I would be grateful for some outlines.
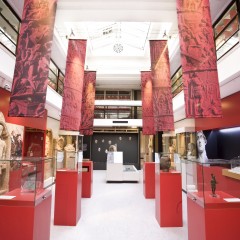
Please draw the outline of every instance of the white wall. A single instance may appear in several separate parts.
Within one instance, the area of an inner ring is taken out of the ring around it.
[[[0,44],[0,73],[4,73],[3,74],[7,79],[12,81],[14,73],[15,63],[15,56],[10,53],[6,50]]]
[[[48,117],[47,120],[47,129],[51,129],[53,134],[53,138],[57,138],[58,136],[58,134],[60,126],[60,121],[56,120],[52,118]]]

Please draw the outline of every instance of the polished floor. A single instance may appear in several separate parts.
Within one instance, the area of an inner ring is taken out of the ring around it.
[[[155,218],[155,201],[152,199],[145,199],[143,193],[143,187],[142,180],[138,183],[106,183],[106,171],[96,170],[93,174],[93,193],[92,198],[87,199],[87,198],[82,199],[81,217],[76,227],[62,226],[53,226],[53,213],[54,207],[52,204],[52,213],[51,240],[187,240],[187,229],[186,206],[186,196],[183,192],[183,227],[167,228],[161,228]]]

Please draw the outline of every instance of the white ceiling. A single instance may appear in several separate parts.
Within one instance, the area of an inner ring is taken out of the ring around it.
[[[85,67],[86,65],[88,69],[97,71],[97,88],[117,88],[140,89],[140,71],[146,70],[150,70],[150,53],[148,40],[155,39],[162,39],[165,32],[172,39],[169,39],[169,48],[172,74],[180,66],[176,6],[176,0],[105,0],[87,0],[83,1],[75,0],[58,0],[54,34],[54,40],[52,52],[52,58],[61,69],[65,72],[65,65],[67,49],[67,37],[80,38],[88,39]],[[210,0],[211,12],[213,22],[232,0]],[[18,14],[21,16],[24,0],[9,0],[9,2]],[[120,43],[124,48],[120,53],[116,53],[113,48],[116,43]]]

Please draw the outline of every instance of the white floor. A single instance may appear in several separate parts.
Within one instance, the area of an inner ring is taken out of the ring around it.
[[[183,227],[169,228],[161,228],[155,218],[155,199],[145,199],[143,193],[143,187],[142,180],[138,183],[106,183],[106,171],[96,170],[93,174],[93,193],[92,198],[82,198],[81,217],[76,227],[62,226],[53,226],[53,213],[54,207],[52,204],[52,213],[51,240],[187,240],[186,198],[187,195],[183,194]]]

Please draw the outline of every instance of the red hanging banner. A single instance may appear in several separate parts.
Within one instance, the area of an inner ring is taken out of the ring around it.
[[[21,27],[18,42],[16,57],[16,61],[11,94],[9,112],[9,116],[14,117],[44,117],[46,97],[46,93],[48,82],[49,65],[53,35],[53,29],[55,20],[57,0],[48,0],[41,2],[34,0],[25,0],[22,17]]]
[[[82,105],[82,115],[80,129],[80,133],[84,135],[93,135],[93,126],[94,116],[95,96],[96,74],[96,71],[85,71],[84,73],[84,77]]]
[[[174,124],[172,104],[171,82],[170,75],[170,68],[168,51],[167,42],[166,40],[151,40],[150,43],[151,67],[152,71],[153,89],[153,103],[154,125],[155,131],[170,131],[174,130]]]
[[[152,75],[151,71],[141,71],[141,84],[142,104],[142,119],[143,123],[142,130],[143,135],[155,135],[154,125],[153,108],[153,96],[152,79]]]
[[[84,68],[86,52],[86,40],[70,39],[68,45],[68,52],[67,56],[65,77],[64,86],[64,91],[62,109],[61,114],[60,125],[60,129],[62,130],[75,131],[79,131],[79,127],[81,122],[82,96],[83,90],[84,72]]]
[[[218,78],[216,53],[211,18],[210,13],[209,0],[196,1],[194,0],[177,0],[178,28],[179,28],[180,42],[181,57],[183,77],[183,83],[185,102],[186,118],[213,117],[221,117],[222,115],[220,94]]]

